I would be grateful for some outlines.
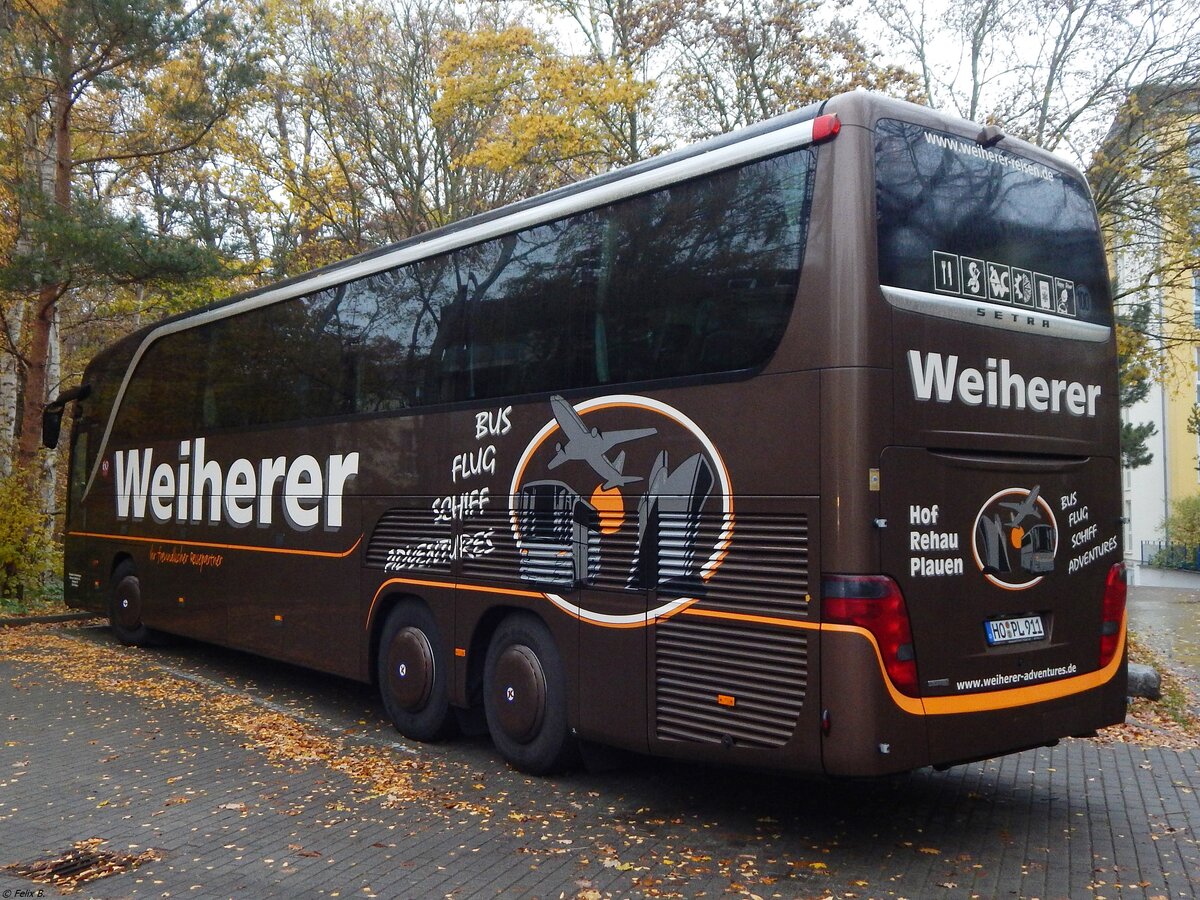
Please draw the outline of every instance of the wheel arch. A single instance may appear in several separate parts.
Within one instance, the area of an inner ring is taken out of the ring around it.
[[[109,578],[110,582],[120,566],[127,562],[134,567],[136,573],[136,565],[134,562],[132,554],[127,551],[122,550],[114,554],[112,559],[109,572]]]

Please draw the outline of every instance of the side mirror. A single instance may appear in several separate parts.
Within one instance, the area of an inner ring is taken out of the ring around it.
[[[54,449],[57,445],[59,440],[64,409],[62,405],[54,404],[46,407],[43,412],[42,433],[42,445],[48,449]]]
[[[82,384],[74,388],[62,392],[52,401],[47,404],[43,411],[42,434],[42,445],[48,449],[53,449],[57,446],[61,431],[61,427],[64,410],[67,403],[84,399],[91,394],[91,386],[87,384]]]

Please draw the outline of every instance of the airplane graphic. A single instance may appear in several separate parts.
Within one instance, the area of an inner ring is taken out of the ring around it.
[[[1012,528],[1018,526],[1027,518],[1032,517],[1042,519],[1041,513],[1035,507],[1040,489],[1040,485],[1034,487],[1023,501],[1017,502],[1000,502],[999,506],[1013,510],[1009,524]]]
[[[556,454],[547,466],[552,470],[568,461],[577,460],[586,462],[604,480],[604,490],[642,480],[640,476],[623,475],[625,452],[621,451],[615,460],[609,460],[606,454],[614,446],[656,434],[658,429],[648,428],[603,432],[595,428],[589,430],[572,405],[559,395],[551,396],[553,414],[566,438],[566,443],[556,443]]]

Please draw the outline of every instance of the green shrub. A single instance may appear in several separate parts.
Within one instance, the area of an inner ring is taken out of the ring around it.
[[[1200,495],[1195,495],[1174,501],[1171,505],[1171,512],[1163,524],[1167,541],[1173,544],[1180,544],[1192,547],[1200,546]]]
[[[24,612],[26,593],[36,593],[42,582],[53,548],[49,533],[47,517],[33,479],[20,471],[0,479],[0,604],[12,611]]]

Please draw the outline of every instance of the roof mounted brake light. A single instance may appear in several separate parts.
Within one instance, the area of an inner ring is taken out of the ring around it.
[[[827,114],[818,116],[813,120],[812,133],[813,143],[821,143],[834,138],[840,131],[841,125],[840,120],[836,114]]]

